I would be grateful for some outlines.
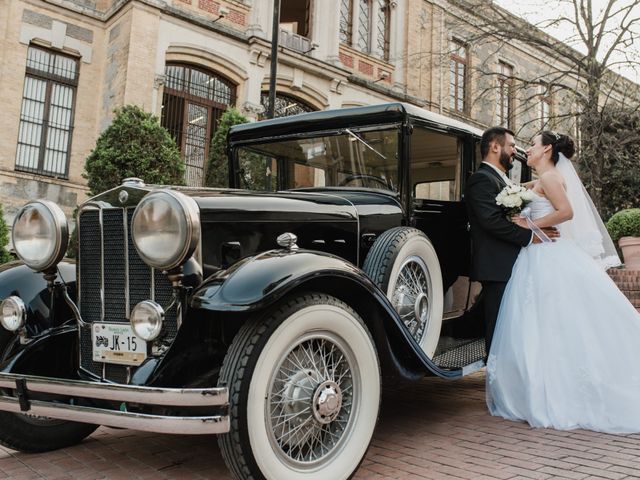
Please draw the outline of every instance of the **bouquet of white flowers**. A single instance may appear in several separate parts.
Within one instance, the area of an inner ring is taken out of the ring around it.
[[[496,197],[496,204],[504,208],[506,214],[510,217],[520,213],[527,203],[533,200],[534,194],[528,189],[520,185],[512,184],[504,187]]]

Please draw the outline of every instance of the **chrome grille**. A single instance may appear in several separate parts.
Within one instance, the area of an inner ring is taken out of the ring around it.
[[[79,307],[83,320],[88,323],[104,321],[111,323],[128,322],[129,313],[134,306],[142,300],[153,299],[165,308],[170,303],[172,295],[171,285],[164,274],[153,270],[142,261],[135,249],[130,234],[133,208],[123,209],[110,208],[106,209],[90,209],[82,211],[79,218],[79,247],[78,251],[79,267]],[[92,356],[91,329],[85,328],[80,331],[80,364],[84,369],[111,381],[125,383],[129,375],[128,369],[132,367],[94,362]],[[177,333],[176,311],[172,309],[165,316],[165,328],[169,336],[173,336]]]

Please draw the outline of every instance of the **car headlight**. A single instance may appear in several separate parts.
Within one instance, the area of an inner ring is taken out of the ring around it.
[[[134,332],[140,339],[147,341],[151,341],[158,337],[162,329],[165,313],[161,306],[155,302],[147,300],[139,303],[132,309],[130,317],[130,322]]]
[[[12,332],[15,332],[19,330],[24,326],[26,317],[26,308],[24,302],[18,296],[11,296],[0,303],[0,324],[6,329]]]
[[[53,202],[46,200],[39,200],[30,203],[21,208],[16,216],[13,224],[12,235],[13,244],[18,257],[30,268],[37,271],[46,271],[57,265],[64,255],[68,245],[68,223],[63,211]]]
[[[184,264],[194,252],[200,237],[200,226],[198,206],[192,198],[172,190],[162,190],[151,193],[144,197],[135,210],[132,221],[132,236],[134,244],[143,261],[152,267],[161,270],[172,270]]]

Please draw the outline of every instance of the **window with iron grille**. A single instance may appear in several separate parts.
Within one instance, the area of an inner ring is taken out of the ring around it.
[[[288,95],[276,93],[274,115],[274,117],[284,117],[314,111],[314,108],[302,101]],[[265,110],[265,112],[268,111],[269,103],[269,96],[268,92],[263,92],[261,95],[261,103]],[[259,119],[264,119],[267,117],[263,114]]]
[[[452,40],[450,46],[451,53],[450,58],[450,109],[459,112],[465,112],[466,108],[465,93],[466,95],[467,68],[468,60],[467,47],[464,43],[457,40]]]
[[[389,60],[390,28],[391,4],[390,0],[341,0],[340,7],[340,41],[365,53],[385,60]]]
[[[40,47],[30,46],[28,49],[15,166],[16,170],[60,178],[68,178],[68,171],[73,128],[75,97],[78,83],[78,59]]]
[[[185,176],[186,184],[190,186],[200,186],[204,184],[205,172],[211,139],[215,132],[220,117],[228,107],[235,105],[236,97],[236,86],[229,81],[213,73],[188,65],[168,64],[165,69],[165,82],[161,120],[161,124],[167,128],[178,144],[186,165]]]
[[[503,62],[499,62],[498,91],[497,114],[497,119],[499,125],[513,130],[514,112],[514,90],[515,86],[514,79],[514,70],[512,66]]]
[[[340,9],[340,42],[350,45],[352,42],[352,0],[341,0]]]
[[[370,54],[372,45],[371,38],[372,5],[372,0],[359,0],[358,5],[357,37],[356,46],[359,50]]]
[[[378,9],[377,13],[378,15],[376,29],[376,35],[377,53],[385,60],[389,60],[389,47],[390,25],[390,4],[389,0],[378,0]]]

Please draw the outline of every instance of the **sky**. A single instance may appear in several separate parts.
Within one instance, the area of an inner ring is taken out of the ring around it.
[[[561,14],[573,17],[572,1],[568,0],[523,0],[519,1],[509,0],[494,0],[497,4],[537,25],[544,22],[557,17]],[[550,28],[543,28],[546,32],[555,37],[565,41],[578,50],[582,50],[579,43],[571,42],[571,38],[576,32],[565,22],[560,27]],[[635,28],[635,34],[633,40],[629,42],[625,49],[628,55],[633,58],[636,62],[640,62],[640,24]],[[628,65],[617,67],[612,65],[612,69],[640,84],[640,66],[632,68]],[[633,11],[633,17],[640,17],[640,0],[614,0],[615,7],[625,6],[631,4],[636,4]],[[601,14],[609,0],[591,0],[592,10],[596,18],[601,18]],[[626,58],[619,54],[613,61],[626,62]],[[616,22],[609,25],[617,25]]]

